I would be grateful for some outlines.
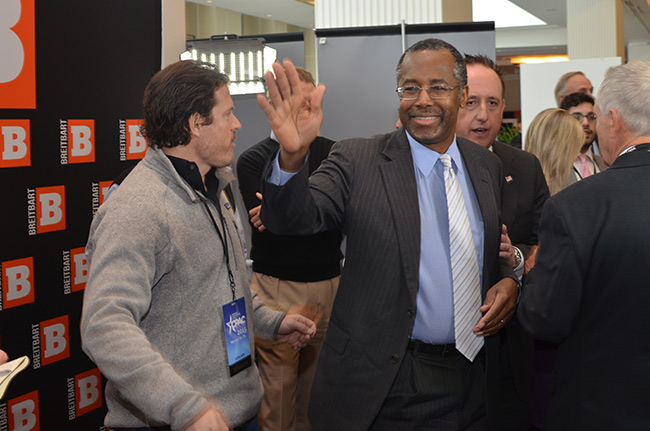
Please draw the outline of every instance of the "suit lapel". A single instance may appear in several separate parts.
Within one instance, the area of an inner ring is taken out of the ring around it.
[[[516,210],[519,185],[522,179],[517,175],[518,171],[515,163],[514,156],[510,153],[503,151],[501,143],[495,141],[492,147],[494,154],[498,156],[502,163],[502,172],[504,179],[503,191],[501,198],[501,212],[504,217],[503,222],[509,227],[514,223],[514,219],[506,219],[505,216],[510,215],[515,216]]]
[[[413,303],[415,303],[419,281],[420,239],[420,220],[419,203],[417,193],[417,187],[411,151],[404,131],[401,129],[393,133],[382,153],[387,161],[379,166],[386,194],[392,212],[392,220],[398,241],[398,245],[408,289]]]

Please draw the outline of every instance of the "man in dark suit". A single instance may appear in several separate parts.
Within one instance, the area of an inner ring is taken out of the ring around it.
[[[528,258],[537,244],[537,228],[543,205],[550,195],[540,163],[534,155],[517,149],[496,140],[500,130],[505,107],[504,88],[501,72],[490,58],[483,55],[465,55],[469,88],[467,104],[459,110],[456,135],[468,139],[494,152],[502,162],[505,181],[502,197],[501,213],[509,239],[503,243],[502,255],[507,258],[519,277],[523,276],[524,258]],[[504,369],[502,373],[503,382],[501,394],[504,418],[501,430],[528,430],[529,402],[533,373],[533,342],[514,318],[499,335],[504,348],[501,353]]]
[[[454,47],[438,39],[428,39],[411,46],[400,59],[397,66],[400,130],[368,139],[352,139],[336,143],[329,157],[309,179],[305,162],[307,147],[321,119],[320,104],[325,87],[319,86],[312,96],[312,105],[300,112],[300,94],[296,94],[297,80],[290,62],[285,62],[286,74],[279,65],[274,65],[277,81],[267,74],[271,103],[257,97],[282,147],[270,166],[269,182],[264,185],[263,224],[272,231],[306,234],[337,227],[347,235],[346,260],[312,390],[310,418],[314,430],[473,430],[500,429],[499,400],[499,336],[495,336],[513,316],[518,292],[516,278],[510,266],[499,255],[501,224],[499,213],[502,178],[499,158],[478,146],[454,135],[458,109],[467,101],[466,74],[463,58]],[[450,245],[450,232],[458,220],[448,219],[447,198],[452,216],[459,209],[467,227],[462,231],[466,253],[461,259],[477,284],[464,294],[478,299],[462,310],[453,302],[465,299],[454,292],[463,283],[456,278],[459,261],[455,243]],[[475,315],[469,326],[456,325],[466,321],[461,311]],[[462,208],[454,205],[460,196]]]
[[[533,336],[560,343],[545,430],[615,430],[650,429],[650,410],[647,405],[647,395],[650,391],[650,336],[650,314],[647,309],[650,302],[650,251],[648,247],[650,199],[650,66],[647,62],[634,62],[609,69],[599,91],[595,112],[598,116],[597,130],[605,162],[611,165],[608,170],[580,181],[550,198],[545,205],[540,222],[539,237],[540,245],[536,266],[528,275],[517,314],[521,323]]]

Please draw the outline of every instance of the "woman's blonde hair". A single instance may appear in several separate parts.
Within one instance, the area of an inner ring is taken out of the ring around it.
[[[540,162],[549,187],[551,195],[559,192],[571,173],[572,166],[585,142],[584,132],[579,122],[566,111],[561,109],[551,108],[540,112],[533,120],[526,133],[525,146],[526,151],[536,155]]]

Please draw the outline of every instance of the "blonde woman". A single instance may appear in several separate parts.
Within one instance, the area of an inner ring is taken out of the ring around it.
[[[527,131],[525,143],[525,150],[537,156],[541,164],[543,172],[546,178],[551,195],[553,195],[568,185],[570,175],[573,164],[577,157],[584,142],[584,133],[579,122],[566,111],[561,109],[552,108],[542,111],[534,118]]]

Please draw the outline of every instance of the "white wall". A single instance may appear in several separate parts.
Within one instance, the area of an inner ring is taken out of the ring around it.
[[[524,137],[528,126],[536,115],[544,109],[557,107],[557,103],[554,97],[554,88],[559,78],[565,73],[573,71],[582,71],[591,82],[594,87],[594,95],[597,99],[597,92],[607,69],[612,66],[621,65],[621,57],[613,57],[609,58],[583,59],[556,63],[532,64],[521,64],[520,71],[521,105],[523,135]]]

